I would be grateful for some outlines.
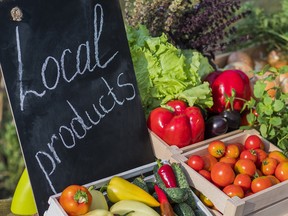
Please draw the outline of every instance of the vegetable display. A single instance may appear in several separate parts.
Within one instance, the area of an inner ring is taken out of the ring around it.
[[[245,197],[263,190],[288,179],[288,159],[280,150],[275,150],[268,152],[265,151],[263,140],[257,134],[249,134],[244,139],[242,143],[238,143],[226,141],[216,140],[209,142],[207,146],[206,153],[201,151],[201,155],[193,154],[187,157],[186,163],[193,169],[193,163],[191,166],[190,158],[194,158],[197,156],[203,159],[204,163],[203,170],[195,169],[197,172],[220,189],[229,197],[237,196],[241,198]],[[211,164],[212,159],[207,160],[208,156],[215,159]],[[207,202],[207,206],[211,206],[211,203]],[[227,157],[227,154],[232,156],[234,157]],[[205,199],[202,194],[203,203]]]
[[[130,179],[130,181],[118,176],[114,176],[108,180],[107,184],[98,189],[93,186],[86,188],[84,186],[72,185],[64,189],[60,196],[59,201],[60,204],[69,216],[76,216],[80,215],[89,216],[147,216],[170,216],[193,215],[206,215],[196,202],[200,200],[195,200],[196,196],[192,191],[187,179],[186,175],[182,169],[181,165],[177,163],[170,163],[158,160],[153,168],[153,178],[147,178],[150,180],[145,180],[145,177],[141,175]],[[74,198],[79,197],[78,195],[73,197],[76,193],[80,193],[81,197],[81,203],[85,203],[85,211],[83,211],[81,204],[76,202]],[[74,208],[79,207],[75,211],[71,209]],[[85,202],[87,197],[89,202]]]
[[[205,125],[204,118],[201,111],[199,107],[193,106],[189,106],[183,101],[177,100],[170,101],[162,107],[158,107],[152,110],[148,117],[147,122],[148,128],[151,130],[162,139],[169,145],[175,145],[179,147],[183,147],[203,140],[205,132]]]

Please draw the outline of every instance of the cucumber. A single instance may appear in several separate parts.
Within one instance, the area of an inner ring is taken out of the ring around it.
[[[164,191],[167,196],[169,201],[172,203],[178,203],[185,202],[188,198],[189,194],[187,193],[187,189],[185,188],[175,187],[177,188],[166,188],[165,184],[164,183],[158,173],[155,173],[154,175],[156,180],[156,184]]]
[[[173,209],[175,213],[179,216],[196,216],[192,208],[186,203],[178,203],[174,205]]]
[[[197,205],[192,191],[190,188],[185,188],[187,194],[187,198],[185,202],[186,203],[194,210],[197,209]]]
[[[189,195],[185,189],[180,188],[176,187],[178,188],[167,188],[163,189],[167,196],[169,201],[172,203],[179,203],[186,202],[188,198]]]
[[[177,183],[180,188],[190,188],[190,186],[187,179],[186,175],[182,169],[181,165],[179,163],[175,163],[175,162],[171,164],[173,170],[176,177],[176,179]]]
[[[144,190],[149,193],[149,190],[147,185],[143,178],[141,176],[137,177],[131,182]]]
[[[195,215],[198,216],[206,216],[206,215],[201,209],[197,209],[195,210],[194,211]]]

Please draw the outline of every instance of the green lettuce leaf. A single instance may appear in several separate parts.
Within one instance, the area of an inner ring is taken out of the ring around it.
[[[198,52],[194,50],[183,50],[179,49],[169,42],[167,37],[164,33],[159,37],[152,37],[145,26],[141,25],[137,28],[126,26],[127,36],[135,72],[141,99],[146,114],[156,107],[161,105],[173,99],[181,99],[186,101],[191,106],[196,105],[204,108],[211,107],[213,104],[211,90],[208,83],[202,83],[202,78],[213,71],[213,67],[209,64],[208,59]]]

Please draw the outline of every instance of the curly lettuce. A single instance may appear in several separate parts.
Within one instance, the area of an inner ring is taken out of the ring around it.
[[[173,99],[181,99],[186,101],[191,106],[196,105],[203,108],[211,107],[213,104],[212,94],[208,83],[201,81],[204,76],[213,71],[213,67],[209,63],[207,58],[206,58],[200,53],[194,50],[183,50],[179,49],[169,42],[167,37],[164,33],[159,37],[152,37],[145,26],[141,25],[137,28],[126,26],[128,40],[133,63],[140,95],[145,112],[148,113],[153,109]]]

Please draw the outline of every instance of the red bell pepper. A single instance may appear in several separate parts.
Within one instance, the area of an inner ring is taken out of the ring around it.
[[[155,184],[154,188],[158,198],[159,203],[160,201],[160,206],[161,216],[174,216],[175,214],[171,205],[169,202],[167,197],[163,190],[157,185]]]
[[[247,75],[243,72],[239,70],[226,70],[219,73],[219,71],[212,72],[215,76],[211,75],[205,79],[210,83],[211,90],[212,88],[213,105],[210,110],[215,113],[220,113],[226,109],[232,109],[237,111],[241,111],[246,100],[250,100],[251,96],[251,88],[250,81]],[[229,102],[227,104],[227,97],[231,97],[234,89],[235,93],[235,97],[233,103],[233,108]]]
[[[179,148],[204,140],[205,124],[204,119],[200,108],[194,106],[189,108],[186,103],[181,100],[174,100],[166,103],[166,108],[162,107],[159,107],[151,111],[150,115],[148,116],[147,123],[148,128],[151,130],[162,139],[169,145],[175,145],[179,147]]]

